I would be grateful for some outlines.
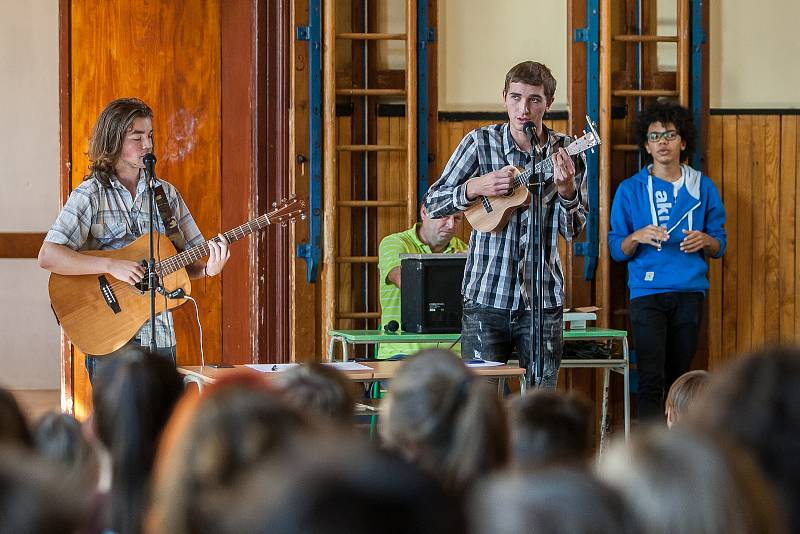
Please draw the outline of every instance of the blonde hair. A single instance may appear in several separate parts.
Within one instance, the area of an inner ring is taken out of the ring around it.
[[[665,407],[665,411],[672,416],[672,422],[676,422],[681,418],[686,415],[697,397],[706,389],[711,375],[707,371],[701,370],[695,370],[685,373],[677,378],[669,389],[666,400]]]
[[[405,362],[392,380],[387,401],[386,416],[381,430],[382,436],[388,444],[410,456],[427,471],[441,478],[448,487],[457,491],[465,489],[478,477],[506,464],[508,457],[508,434],[505,413],[500,402],[488,384],[476,378],[463,362],[449,350],[429,349],[420,352]]]

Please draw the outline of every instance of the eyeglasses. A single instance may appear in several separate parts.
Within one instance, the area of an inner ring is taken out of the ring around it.
[[[660,132],[656,131],[647,133],[647,140],[654,143],[662,139],[669,141],[671,141],[675,139],[679,136],[679,132],[676,130],[668,130]]]

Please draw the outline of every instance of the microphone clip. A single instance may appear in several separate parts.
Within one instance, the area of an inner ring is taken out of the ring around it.
[[[148,186],[152,188],[155,184],[155,173],[154,169],[157,159],[155,155],[151,152],[144,155],[142,161],[144,165],[145,171],[145,178],[148,184]]]
[[[539,146],[539,138],[537,134],[537,130],[535,125],[532,121],[528,121],[524,124],[523,129],[527,137],[531,144],[531,154],[533,154],[534,149],[539,155],[541,150]]]

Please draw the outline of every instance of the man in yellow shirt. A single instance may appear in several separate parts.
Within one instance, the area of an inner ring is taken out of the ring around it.
[[[420,213],[421,221],[405,231],[386,236],[381,242],[379,248],[379,256],[381,323],[385,327],[391,320],[400,323],[401,307],[401,283],[400,254],[451,253],[463,252],[467,250],[467,245],[455,235],[460,230],[463,217],[461,212],[437,219],[429,218],[426,209],[421,206]],[[384,359],[400,354],[412,354],[424,348],[436,347],[436,344],[382,343],[379,347],[377,358]]]

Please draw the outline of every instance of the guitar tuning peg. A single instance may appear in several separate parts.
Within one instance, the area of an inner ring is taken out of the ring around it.
[[[277,208],[277,203],[275,202],[274,201],[271,205],[273,209],[276,208]]]
[[[300,215],[300,219],[302,220],[306,220],[307,217],[305,213],[303,213]]]
[[[287,221],[281,221],[281,224],[280,222],[281,227],[286,228],[288,225]]]

